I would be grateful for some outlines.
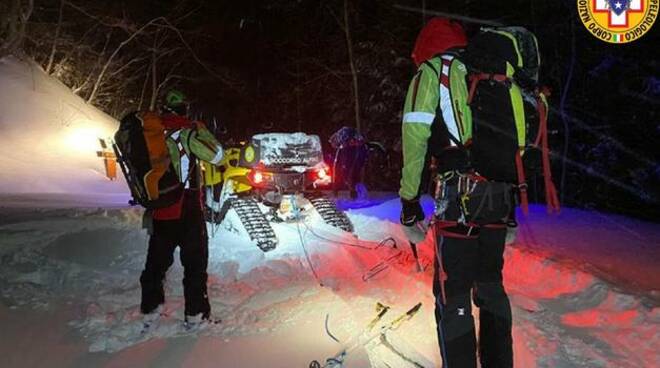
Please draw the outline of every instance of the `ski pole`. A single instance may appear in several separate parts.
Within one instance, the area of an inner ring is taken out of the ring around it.
[[[411,249],[416,263],[417,271],[418,272],[423,272],[423,268],[421,265],[418,255],[417,247],[416,243],[410,242]]]

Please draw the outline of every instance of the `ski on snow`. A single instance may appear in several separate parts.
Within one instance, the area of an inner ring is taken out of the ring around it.
[[[415,316],[423,304],[420,302],[404,313],[394,319],[375,328],[383,318],[390,308],[380,303],[376,305],[376,317],[358,334],[349,339],[338,353],[331,357],[326,359],[326,363],[322,365],[319,361],[315,360],[310,363],[309,368],[342,368],[346,358],[354,351],[361,347],[365,346],[376,339],[381,338],[389,331],[398,329],[401,325]]]

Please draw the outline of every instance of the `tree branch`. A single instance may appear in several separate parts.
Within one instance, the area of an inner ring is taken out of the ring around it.
[[[160,24],[158,25],[169,29],[173,31],[178,37],[181,42],[185,47],[191,54],[194,60],[208,72],[208,73],[228,86],[234,88],[233,84],[223,76],[220,75],[211,69],[206,63],[202,61],[183,36],[180,30],[169,22],[166,18],[159,18],[164,24]]]
[[[110,64],[114,58],[123,47],[129,43],[142,32],[150,26],[151,26],[160,20],[167,20],[162,17],[156,17],[144,25],[134,32],[126,39],[120,43],[120,44],[106,62],[97,79],[93,89],[86,103],[92,103],[98,92],[98,89]]]
[[[352,76],[353,86],[354,108],[356,129],[359,133],[361,131],[360,110],[357,69],[356,69],[353,52],[353,48],[350,30],[349,19],[349,13],[348,0],[344,0],[344,31],[346,39],[347,46],[349,58],[349,62]]]
[[[57,47],[57,43],[59,38],[59,35],[61,30],[64,4],[64,0],[61,0],[60,3],[58,21],[56,29],[51,50],[45,72],[50,75],[52,68]]]

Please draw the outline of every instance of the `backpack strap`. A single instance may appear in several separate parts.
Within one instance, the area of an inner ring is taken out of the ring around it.
[[[526,179],[522,159],[522,152],[519,151],[515,156],[515,160],[516,168],[518,183],[517,187],[519,195],[520,201],[520,205],[524,215],[528,215],[529,211],[527,187]]]
[[[465,150],[465,145],[462,140],[465,136],[465,128],[463,125],[463,118],[459,106],[457,106],[453,95],[455,94],[452,88],[451,72],[452,64],[457,56],[451,53],[438,56],[441,62],[441,70],[438,74],[439,88],[439,98],[436,116],[441,116],[444,121],[450,141],[455,145]]]
[[[191,153],[193,152],[188,152],[185,148],[186,145],[190,148],[190,141],[192,134],[188,134],[185,146],[183,143],[181,135],[181,128],[169,130],[166,135],[166,139],[171,139],[174,143],[178,152],[179,167],[174,169],[179,169],[180,175],[183,171],[182,162],[181,160],[184,155],[188,156],[188,162],[187,173],[185,178],[181,177],[179,179],[184,188],[188,185],[191,179],[192,171],[197,169],[197,158]],[[196,129],[196,126],[193,127],[189,129]],[[192,182],[190,186],[191,188],[193,183]]]
[[[542,155],[542,164],[544,180],[545,193],[548,213],[557,212],[557,213],[561,210],[556,188],[552,180],[549,153],[547,118],[547,106],[546,97],[544,92],[537,92],[537,106],[539,117],[539,132],[536,139],[535,144],[538,147],[540,143]]]
[[[425,60],[423,64],[428,66],[435,74],[438,79],[439,77],[439,72],[432,63],[428,60]]]
[[[526,216],[529,212],[529,204],[526,179],[522,157],[524,150],[524,145],[519,135],[518,142],[520,147],[515,156],[515,162],[517,178],[517,186],[520,202],[521,209]],[[478,72],[469,75],[470,87],[468,98],[468,104],[472,103],[476,89],[480,81],[494,81],[505,85],[510,88],[514,82],[509,76],[502,74],[497,74]],[[541,128],[537,137],[537,141],[541,139]],[[545,137],[547,142],[547,133]]]
[[[468,104],[471,104],[479,82],[486,80],[490,80],[506,84],[512,82],[511,78],[506,75],[502,74],[477,73],[476,73],[474,73],[469,75],[470,86],[468,98]]]

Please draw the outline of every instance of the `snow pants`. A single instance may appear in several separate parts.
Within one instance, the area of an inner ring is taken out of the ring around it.
[[[145,267],[140,278],[142,289],[141,313],[149,313],[156,309],[159,305],[164,303],[164,295],[163,284],[167,271],[174,261],[174,251],[178,245],[180,249],[180,259],[184,269],[184,277],[183,281],[185,302],[185,315],[193,316],[202,313],[206,318],[210,313],[210,307],[207,292],[208,237],[200,199],[198,191],[185,190],[181,218],[174,220],[153,220],[153,230],[149,241],[148,252]]]
[[[511,368],[513,364],[512,339],[511,333],[512,325],[511,307],[502,283],[503,255],[505,244],[506,228],[493,228],[481,227],[476,236],[469,239],[438,235],[436,249],[435,272],[433,289],[436,302],[435,312],[438,338],[444,368],[477,368],[477,342],[472,311],[472,299],[479,308],[479,323],[478,354],[482,368]],[[447,219],[457,219],[456,208],[449,208]],[[456,231],[461,234],[461,228]]]

